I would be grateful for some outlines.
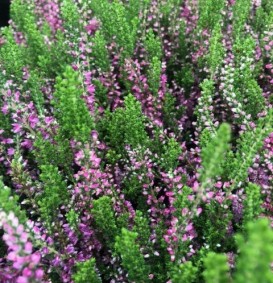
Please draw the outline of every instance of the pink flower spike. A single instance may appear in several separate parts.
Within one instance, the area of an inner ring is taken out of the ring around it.
[[[201,214],[202,210],[202,208],[198,208],[197,211],[197,215],[199,216]]]
[[[93,19],[89,21],[88,25],[85,26],[85,29],[89,35],[93,34],[98,28],[99,26],[99,22],[95,19]]]
[[[37,269],[35,273],[37,279],[42,279],[44,274],[44,271],[41,269]]]
[[[85,80],[90,82],[91,78],[91,72],[87,72],[83,75],[85,76]]]
[[[36,253],[35,253],[31,255],[31,261],[35,264],[37,265],[40,261],[41,257],[40,254]]]
[[[21,125],[17,123],[14,123],[12,124],[13,128],[13,132],[16,133],[16,134],[21,132],[22,130],[22,125]]]
[[[189,210],[188,208],[183,208],[182,211],[182,216],[186,216],[188,214]]]
[[[17,256],[17,260],[14,262],[12,266],[14,266],[12,267],[18,270],[22,269],[22,268],[24,264],[24,258]]]
[[[17,256],[16,252],[13,251],[9,253],[7,257],[7,259],[11,261],[15,261],[17,257]]]
[[[6,144],[13,144],[14,142],[14,140],[10,138],[7,138],[5,141]]]
[[[32,253],[32,249],[33,247],[31,242],[27,242],[25,245],[24,251],[28,254],[31,254]]]
[[[38,117],[36,115],[32,114],[31,114],[28,119],[29,122],[31,127],[34,128],[37,124],[39,121]]]
[[[10,157],[11,156],[14,155],[15,151],[15,149],[13,148],[8,148],[7,153]]]
[[[45,117],[45,119],[44,120],[47,125],[49,125],[54,121],[53,117]]]
[[[23,232],[20,236],[21,241],[25,243],[27,242],[28,238],[28,234],[25,232]]]
[[[213,197],[214,193],[215,192],[208,192],[206,195],[208,199],[211,199]]]
[[[194,192],[197,192],[198,190],[199,185],[197,181],[195,181],[193,185],[193,188],[192,188]]]
[[[22,234],[24,230],[24,226],[21,224],[17,227],[16,232],[19,236],[20,235]]]
[[[24,276],[19,276],[16,281],[16,283],[29,283],[28,279]]]
[[[32,276],[32,272],[30,268],[24,268],[22,274],[23,276],[27,277],[31,277]]]
[[[95,92],[95,88],[94,85],[89,85],[87,88],[87,90],[89,94],[93,94]]]
[[[193,228],[193,224],[191,223],[187,225],[185,231],[188,232],[192,230]]]
[[[222,182],[218,181],[215,185],[215,187],[220,189],[222,186]]]
[[[6,114],[4,115],[8,114],[8,108],[9,108],[7,104],[5,104],[1,109],[3,114]]]

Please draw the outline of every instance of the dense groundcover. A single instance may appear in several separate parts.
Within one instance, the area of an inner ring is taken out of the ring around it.
[[[86,0],[13,0],[11,4],[11,20],[9,26],[1,30],[0,41],[0,176],[0,283],[64,282],[87,283],[107,282],[232,283],[273,283],[273,201],[273,0]]]

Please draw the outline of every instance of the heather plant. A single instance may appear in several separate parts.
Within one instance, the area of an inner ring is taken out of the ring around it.
[[[227,263],[227,259],[225,255],[221,254],[218,254],[211,252],[210,253],[209,252],[204,260],[204,265],[205,271],[204,269],[203,275],[206,283],[207,282],[214,282],[225,283],[229,282],[228,273],[229,268]]]
[[[77,263],[77,270],[75,274],[73,276],[74,281],[78,283],[82,283],[89,282],[99,283],[102,282],[97,273],[95,269],[95,262],[94,258],[93,258],[86,261],[81,263],[82,262]]]
[[[55,100],[53,101],[53,105],[56,106],[56,113],[55,115],[60,124],[61,128],[60,130],[65,138],[71,139],[72,136],[77,140],[85,142],[89,139],[91,131],[93,128],[93,120],[91,115],[89,115],[87,106],[86,106],[82,97],[83,90],[80,79],[75,71],[71,67],[67,67],[64,73],[63,78],[59,77],[57,78],[56,83]]]
[[[133,282],[133,281],[140,282],[148,282],[149,266],[145,265],[144,256],[141,254],[139,245],[136,244],[136,239],[138,235],[136,232],[133,232],[123,228],[120,235],[116,237],[115,246],[116,252],[120,255],[122,262],[122,266],[127,270],[128,274],[128,279]]]
[[[128,282],[207,282],[239,283],[244,282],[273,282],[272,264],[273,178],[273,131],[272,102],[273,80],[273,33],[272,0],[202,0],[198,1],[162,0],[94,0],[90,1],[52,0],[12,0],[10,26],[0,29],[0,281],[10,283],[50,282],[55,283]]]
[[[42,195],[38,197],[38,203],[41,217],[45,223],[46,227],[50,230],[55,226],[55,222],[57,218],[57,214],[61,205],[66,205],[68,198],[68,193],[66,183],[62,180],[57,168],[52,165],[42,165],[41,168],[40,180],[44,186]]]
[[[273,282],[272,272],[270,266],[272,262],[272,248],[273,234],[268,222],[266,219],[260,219],[256,222],[249,222],[246,227],[247,231],[247,235],[245,239],[243,235],[238,235],[236,238],[237,244],[239,247],[239,253],[237,261],[237,270],[234,275],[234,282],[238,283],[247,280],[252,280],[252,282],[258,282],[262,280],[266,282]],[[255,256],[260,258],[260,261],[253,260]],[[246,267],[246,259],[248,259],[248,263]]]
[[[243,217],[244,225],[254,220],[261,214],[262,210],[261,188],[257,185],[255,184],[249,183],[247,187],[246,188],[246,198],[244,202],[244,209],[243,213],[244,215]]]
[[[205,1],[201,0],[199,4],[199,16],[198,23],[201,29],[203,29],[207,28],[211,30],[218,24],[219,24],[222,17],[222,12],[224,9],[225,3],[226,2],[222,0],[218,1],[214,0]]]

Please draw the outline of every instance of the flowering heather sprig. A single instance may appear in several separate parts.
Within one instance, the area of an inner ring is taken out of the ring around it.
[[[4,231],[3,239],[7,246],[8,252],[6,258],[9,261],[13,264],[9,268],[5,268],[0,271],[0,276],[5,282],[9,282],[12,280],[17,283],[42,282],[44,272],[40,265],[41,257],[41,253],[33,251],[33,245],[29,238],[28,232],[26,232],[23,225],[19,223],[18,218],[11,212],[8,214],[2,211],[0,213],[0,226]]]
[[[56,33],[58,29],[62,29],[62,21],[60,17],[60,9],[58,1],[54,0],[51,1],[37,0],[35,2],[35,13],[41,17],[42,18],[43,17],[46,21],[50,27],[54,35]],[[43,24],[43,22],[41,19],[41,24]]]

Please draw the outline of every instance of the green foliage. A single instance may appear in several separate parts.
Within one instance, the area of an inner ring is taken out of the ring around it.
[[[175,108],[176,101],[175,97],[169,93],[166,93],[163,103],[163,119],[166,125],[166,127],[171,127],[171,128],[175,127],[176,107]]]
[[[89,140],[91,131],[94,127],[93,120],[84,101],[81,97],[83,95],[84,91],[82,86],[82,82],[77,72],[72,69],[72,67],[67,66],[65,71],[62,77],[57,77],[56,81],[53,105],[55,106],[55,115],[57,119],[60,124],[62,133],[66,138],[70,139],[74,138],[79,141],[85,142]]]
[[[66,218],[70,226],[73,230],[76,230],[78,226],[79,220],[79,215],[74,209],[70,209],[68,213],[66,214]]]
[[[145,130],[145,119],[142,113],[141,106],[140,102],[137,101],[133,95],[129,94],[125,99],[124,103],[126,108],[118,108],[112,113],[108,111],[103,121],[102,127],[101,131],[105,131],[109,145],[114,149],[117,154],[124,153],[124,146],[129,144],[132,148],[136,148],[140,145],[144,145],[148,143],[148,138],[147,134]]]
[[[273,23],[273,13],[272,9],[273,5],[273,1],[271,0],[262,0],[261,2],[261,6],[257,8],[255,18],[256,22],[256,28],[258,32],[263,33],[264,30],[269,30]]]
[[[64,0],[62,1],[61,10],[61,14],[64,24],[65,29],[67,30],[70,35],[75,40],[78,35],[80,34],[80,30],[81,26],[79,23],[80,23],[81,16],[79,13],[79,11],[76,2],[71,0]]]
[[[8,137],[11,133],[11,120],[9,115],[5,115],[1,110],[0,113],[0,129],[5,131],[4,132],[3,134],[2,132],[2,135]],[[3,106],[2,104],[1,102],[1,106]]]
[[[135,44],[137,37],[137,31],[139,24],[139,18],[135,16],[132,20],[131,17],[126,10],[126,8],[122,2],[117,0],[110,2],[107,0],[94,0],[89,3],[90,7],[94,12],[95,16],[102,22],[102,31],[105,37],[111,42],[113,37],[115,36],[115,42],[117,43],[119,50],[123,49],[122,53],[124,57],[131,56],[134,50]],[[129,19],[127,16],[129,15]]]
[[[102,234],[106,241],[109,247],[113,248],[112,247],[115,237],[118,233],[118,229],[116,225],[114,213],[112,206],[112,200],[107,196],[103,196],[98,199],[93,201],[93,206],[91,210],[91,212],[95,220],[96,225]]]
[[[26,55],[25,59],[33,66],[36,66],[37,62],[39,66],[39,60],[41,56],[44,60],[48,61],[48,49],[44,41],[44,36],[50,36],[50,31],[47,25],[43,24],[40,30],[37,24],[37,20],[34,12],[35,6],[34,8],[34,3],[30,3],[26,4],[19,0],[14,0],[11,5],[11,16],[19,28],[21,32],[23,32],[26,38],[27,43],[27,47],[25,50]]]
[[[89,282],[96,283],[101,283],[102,281],[98,274],[96,270],[95,263],[95,259],[93,258],[90,259],[83,262],[78,262],[76,265],[77,270],[76,273],[74,273],[72,277],[75,283],[85,283]]]
[[[74,60],[73,55],[72,57],[70,50],[70,46],[66,43],[67,39],[65,34],[59,30],[58,30],[55,36],[56,40],[51,47],[48,53],[50,57],[49,61],[43,62],[45,61],[40,58],[41,65],[40,63],[40,65],[44,67],[42,70],[46,75],[50,77],[55,78],[56,75],[61,76],[65,70],[67,65],[70,65]]]
[[[192,283],[196,282],[196,278],[197,268],[194,266],[193,265],[191,261],[188,261],[176,267],[175,266],[171,274],[171,279],[172,283]]]
[[[149,246],[150,230],[149,224],[149,220],[145,217],[141,211],[137,210],[136,209],[136,214],[134,220],[134,226],[132,231],[137,233],[139,235],[137,241],[140,245],[144,247]]]
[[[179,190],[175,187],[174,189],[175,193],[175,200],[173,204],[174,209],[176,210],[172,213],[177,219],[178,220],[176,226],[177,229],[176,234],[177,234],[179,239],[182,239],[183,235],[185,232],[185,226],[188,220],[188,215],[183,215],[182,210],[183,209],[185,208],[190,211],[192,208],[192,203],[190,200],[190,195],[192,194],[192,190],[190,187],[184,186],[183,187],[183,188]],[[175,250],[175,254],[176,262],[181,262],[181,261],[186,255],[188,251],[189,247],[189,242],[188,240],[186,241],[180,240],[176,242]]]
[[[163,237],[163,236],[165,232],[165,228],[164,224],[162,220],[161,219],[155,230],[156,233],[155,233],[158,240],[156,244],[155,245],[157,253],[158,251],[159,256],[155,256],[151,258],[151,263],[150,265],[151,269],[150,273],[154,274],[155,276],[154,278],[155,282],[167,282],[169,276],[168,273],[170,269],[169,267],[170,263],[170,257],[167,251],[167,245]]]
[[[244,217],[243,219],[245,224],[251,221],[253,221],[259,216],[262,211],[262,206],[261,208],[262,203],[261,194],[261,189],[258,185],[251,183],[249,183],[246,188],[246,199],[245,199],[243,207]]]
[[[163,102],[163,115],[164,127],[168,128],[172,131],[177,135],[179,135],[181,131],[179,129],[177,124],[177,120],[182,116],[185,110],[185,106],[181,105],[176,106],[176,99],[172,94],[168,93],[166,93]]]
[[[161,42],[159,37],[155,35],[152,29],[149,29],[147,33],[146,32],[146,37],[144,41],[144,45],[145,49],[148,54],[148,61],[151,62],[152,62],[154,57],[157,57],[160,61],[162,58],[162,49]]]
[[[209,53],[207,57],[209,67],[211,75],[214,75],[217,70],[217,68],[220,68],[222,63],[225,51],[222,42],[222,36],[221,27],[219,23],[213,28],[211,39],[210,37],[210,40]]]
[[[187,65],[183,67],[182,67],[180,72],[179,70],[175,76],[175,79],[176,77],[178,83],[184,88],[187,93],[190,91],[192,86],[193,86],[194,82],[194,77],[192,68],[188,65]]]
[[[210,251],[208,247],[206,246],[202,246],[193,257],[192,259],[193,265],[197,267],[196,278],[195,282],[201,282],[203,283],[204,281],[203,273],[204,269],[204,261],[207,255]]]
[[[244,30],[244,26],[246,23],[250,13],[251,5],[251,1],[247,0],[237,0],[233,6],[232,8],[233,12],[233,37],[236,38],[241,38]]]
[[[146,2],[150,2],[150,0],[143,1],[141,0],[128,0],[127,3],[127,5],[125,5],[126,13],[126,17],[128,22],[130,22],[134,20],[134,19],[139,17],[139,14],[141,10],[143,10],[144,7],[147,6],[148,3],[144,3]]]
[[[34,16],[30,16],[26,16],[24,25],[26,29],[25,32],[27,36],[26,39],[27,39],[27,43],[28,45],[26,50],[27,54],[27,58],[29,59],[29,63],[33,66],[35,66],[42,56],[42,60],[44,61],[48,60],[49,62],[48,55],[48,49],[44,42],[44,36],[42,32],[38,29]]]
[[[221,13],[223,10],[225,5],[225,1],[223,0],[200,0],[199,3],[199,14],[198,27],[201,29],[205,29],[207,28],[211,30],[218,24],[219,24],[221,19],[222,19],[222,15]]]
[[[263,8],[265,12],[269,14],[272,10],[273,1],[271,0],[261,0],[261,7]]]
[[[170,138],[167,143],[163,147],[163,153],[161,157],[161,166],[168,172],[173,170],[177,167],[179,162],[178,159],[182,151],[181,148],[180,144],[173,138]]]
[[[257,114],[263,110],[265,106],[265,100],[262,94],[262,89],[258,84],[255,77],[255,73],[253,70],[253,64],[256,44],[254,39],[250,36],[246,36],[243,38],[237,38],[233,46],[233,50],[235,57],[236,68],[234,77],[235,81],[235,88],[236,98],[242,105],[243,110],[248,114],[252,115],[253,119],[257,118]]]
[[[98,101],[98,104],[101,105],[106,108],[108,105],[108,89],[104,86],[103,85],[98,79],[93,79],[92,82],[95,87],[96,91],[95,92],[96,101]]]
[[[23,73],[23,67],[28,63],[26,59],[30,57],[34,57],[25,53],[30,51],[30,45],[26,48],[22,45],[16,44],[16,42],[13,35],[13,31],[11,27],[2,29],[2,34],[5,39],[5,43],[0,49],[0,60],[2,65],[3,63],[3,67],[6,71],[6,74],[8,77],[13,76],[15,77],[15,81],[21,82]],[[43,112],[43,108],[44,100],[43,95],[40,89],[41,87],[41,80],[37,72],[31,70],[29,78],[24,86],[25,89],[30,91],[31,96],[40,114]],[[40,47],[36,47],[40,49]]]
[[[209,252],[204,260],[204,264],[205,270],[203,273],[204,278],[206,283],[228,283],[230,282],[228,274],[229,268],[227,262],[227,257],[223,254],[218,254],[211,252]]]
[[[200,178],[201,182],[206,184],[213,178],[222,174],[223,170],[221,164],[221,160],[223,160],[226,153],[229,148],[229,142],[231,138],[231,130],[228,124],[224,123],[218,128],[216,135],[212,137],[212,138],[202,150],[201,154],[202,160],[202,165],[203,169],[202,169]]]
[[[80,16],[79,14],[77,5],[72,1],[67,0],[62,1],[60,14],[63,20],[63,24],[65,29],[65,34],[61,31],[59,29],[53,37],[57,40],[51,41],[51,45],[47,45],[44,38],[52,39],[51,30],[47,22],[43,22],[41,18],[37,19],[34,13],[35,10],[34,3],[25,3],[19,0],[14,0],[11,6],[11,15],[15,23],[21,32],[23,32],[26,38],[27,46],[19,45],[22,48],[25,62],[34,68],[38,68],[40,73],[47,77],[54,78],[57,73],[59,75],[63,72],[66,65],[72,63],[72,57],[69,53],[72,47],[66,43],[68,37],[73,44],[73,48],[77,50],[81,31],[83,27],[79,23]],[[12,60],[18,64],[21,60]],[[38,26],[37,22],[42,22],[42,24]]]
[[[246,69],[250,68],[250,66],[253,61],[253,57],[255,49],[256,44],[254,39],[251,35],[247,35],[243,38],[237,38],[234,43],[233,46],[233,51],[235,58],[235,62],[238,69],[241,67],[241,69],[245,68]],[[251,60],[246,61],[246,58],[251,58]],[[242,66],[240,65],[245,64]]]
[[[96,31],[95,35],[92,39],[92,51],[93,63],[94,67],[100,69],[104,72],[108,71],[110,68],[110,63],[108,51],[106,47],[107,43],[105,39],[103,33],[102,35],[101,31]]]
[[[12,76],[13,74],[16,80],[20,80],[22,76],[22,68],[23,68],[25,64],[25,60],[23,47],[17,44],[13,36],[13,31],[11,27],[6,27],[1,30],[1,34],[5,40],[5,44],[0,48],[0,61],[7,73],[7,76]]]
[[[135,202],[138,197],[141,193],[142,189],[141,187],[141,183],[139,180],[137,175],[131,175],[129,176],[124,181],[124,192],[127,198],[134,202]]]
[[[39,114],[42,115],[44,111],[44,98],[43,94],[41,90],[42,86],[41,78],[39,77],[38,73],[34,71],[30,71],[30,75],[26,84],[26,89],[29,90],[30,90],[31,96],[34,102]]]
[[[15,0],[10,7],[10,16],[16,24],[21,31],[25,31],[25,22],[30,14],[32,14],[31,17],[33,17],[32,9],[34,8],[33,3],[27,3],[31,5],[26,5],[23,1]]]
[[[245,102],[244,107],[247,114],[251,114],[254,119],[257,117],[258,113],[261,113],[263,109],[264,111],[265,105],[265,100],[262,94],[263,92],[262,88],[258,85],[258,83],[255,79],[251,79],[247,80],[247,76],[242,75],[244,78],[244,83],[241,84],[241,88],[245,87],[244,90],[246,99],[245,100],[246,104]]]
[[[182,61],[186,61],[186,59],[188,52],[188,45],[186,39],[186,22],[184,21],[182,21],[178,24],[180,25],[179,30],[179,34],[178,36],[179,42],[178,59],[181,59]]]
[[[62,179],[62,177],[58,170],[58,168],[52,165],[42,165],[41,168],[42,172],[40,175],[40,179],[43,184],[43,190],[42,195],[38,197],[38,203],[42,219],[44,220],[48,229],[52,231],[54,225],[53,223],[57,220],[57,216],[59,212],[59,206],[67,204],[69,198],[69,194],[68,192],[66,183]]]
[[[116,237],[115,248],[118,254],[120,254],[122,262],[122,265],[128,273],[128,278],[131,282],[135,281],[140,283],[149,281],[148,277],[149,271],[148,267],[145,263],[144,256],[141,254],[139,245],[136,242],[138,237],[138,233],[130,231],[122,227],[121,234]]]
[[[225,208],[224,209],[224,205],[220,205],[217,201],[211,199],[210,203],[203,206],[203,210],[200,216],[196,217],[194,220],[194,224],[198,232],[200,239],[202,238],[211,251],[215,251],[226,250],[230,249],[234,244],[233,238],[227,236],[228,226],[232,220],[232,213]],[[225,205],[229,205],[226,203],[225,201]]]
[[[160,84],[161,66],[161,62],[158,57],[153,57],[149,67],[148,74],[148,82],[151,92],[152,90],[153,95],[157,97]]]
[[[162,22],[167,25],[171,25],[175,24],[175,16],[176,18],[178,12],[181,5],[181,0],[170,0],[168,1],[162,1],[159,3],[160,7],[159,8],[162,15]],[[176,11],[177,9],[178,11]]]
[[[246,226],[247,235],[246,238],[242,235],[237,235],[236,239],[238,246],[239,251],[239,255],[237,261],[237,268],[234,277],[234,283],[242,283],[249,282],[256,283],[265,282],[269,283],[273,282],[273,274],[270,265],[273,260],[273,232],[267,219],[260,219],[254,222],[249,222]]]
[[[0,210],[2,210],[8,214],[9,212],[13,212],[18,219],[21,224],[25,224],[27,221],[27,219],[25,211],[21,209],[18,203],[19,199],[20,198],[16,195],[13,195],[10,188],[4,185],[2,178],[1,176],[0,181]]]
[[[229,179],[233,181],[232,189],[236,187],[246,180],[248,173],[248,168],[252,165],[254,157],[258,151],[262,148],[264,140],[272,130],[272,110],[269,110],[265,118],[260,118],[255,129],[250,128],[241,135],[238,143],[237,150],[234,157],[229,164],[230,170]]]
[[[189,199],[190,194],[192,194],[192,190],[190,187],[186,186],[184,186],[181,191],[176,192],[176,197],[173,205],[176,210],[174,213],[175,216],[179,218],[180,218],[184,217],[181,215],[181,209],[186,208],[190,208],[192,204],[190,200]]]
[[[197,124],[200,132],[202,132],[206,128],[208,132],[213,133],[215,132],[215,127],[213,123],[213,114],[211,110],[210,111],[210,106],[212,105],[215,89],[214,85],[214,81],[212,80],[205,79],[200,85],[202,90],[201,95],[198,100],[198,104],[195,111],[197,118]]]
[[[56,134],[54,142],[44,139],[42,135],[38,133],[35,139],[34,144],[34,149],[32,152],[39,167],[46,164],[50,164],[63,170],[68,178],[72,175],[71,169],[71,165],[73,161],[73,157],[68,140],[63,139],[60,134]]]
[[[235,236],[239,254],[237,257],[236,262],[236,269],[234,274],[230,274],[228,265],[226,255],[222,254],[217,254],[213,252],[205,253],[203,249],[201,249],[199,258],[196,262],[196,266],[200,271],[204,266],[204,270],[202,274],[207,283],[215,282],[228,283],[232,282],[237,283],[252,282],[256,283],[261,282],[273,282],[273,275],[270,266],[273,259],[273,233],[268,220],[263,218],[256,221],[248,222],[246,225],[246,233]],[[200,280],[194,282],[200,282]]]
[[[256,12],[253,25],[254,25],[254,28],[257,33],[260,31],[266,30],[265,29],[266,23],[265,19],[266,19],[268,15],[262,6],[261,6],[256,9]]]

